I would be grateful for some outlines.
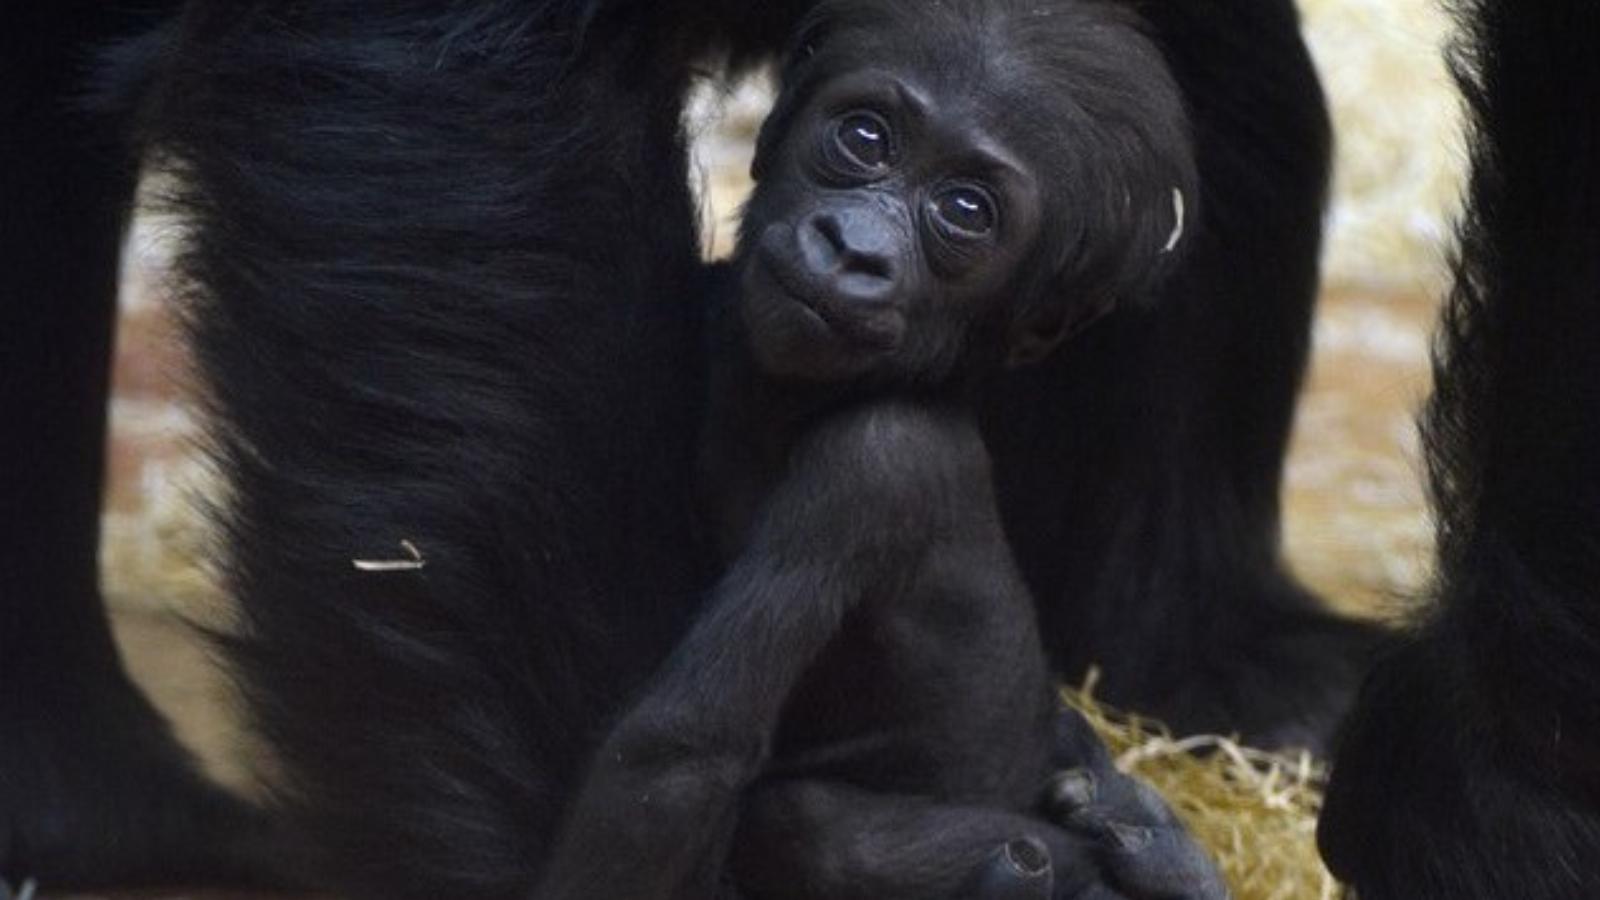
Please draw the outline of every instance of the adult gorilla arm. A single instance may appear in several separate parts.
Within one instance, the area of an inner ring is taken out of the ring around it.
[[[1334,872],[1372,900],[1469,900],[1514,897],[1536,900],[1600,896],[1600,464],[1600,176],[1600,56],[1600,7],[1585,0],[1550,0],[1534,4],[1478,0],[1462,5],[1466,37],[1454,60],[1475,120],[1473,171],[1452,292],[1445,307],[1434,393],[1422,422],[1439,535],[1438,607],[1373,671],[1340,744],[1320,830],[1321,846]]]
[[[986,425],[1010,539],[1040,606],[1043,631],[1056,663],[1069,680],[1098,664],[1106,697],[1189,730],[1242,731],[1251,741],[1321,747],[1351,697],[1377,632],[1333,617],[1283,570],[1278,547],[1279,483],[1293,407],[1308,344],[1330,150],[1327,115],[1291,0],[1158,0],[1137,6],[1152,25],[1188,103],[1202,185],[1182,262],[1150,304],[1126,304],[1045,365],[1018,371],[997,390]]]
[[[698,252],[678,121],[690,61],[717,33],[678,25],[665,5],[556,2],[350,4],[330,2],[192,3],[177,23],[143,121],[151,147],[182,176],[176,200],[190,222],[180,266],[192,289],[191,332],[213,417],[212,439],[231,490],[223,519],[226,577],[242,608],[235,657],[252,713],[281,760],[290,814],[324,852],[327,880],[356,897],[511,897],[525,892],[604,722],[666,654],[703,597],[704,578],[688,517],[700,329]],[[401,540],[418,549],[423,561],[382,572],[354,562],[404,558]]]

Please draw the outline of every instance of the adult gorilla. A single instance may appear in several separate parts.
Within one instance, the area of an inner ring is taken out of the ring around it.
[[[1600,525],[1600,243],[1600,56],[1600,6],[1586,0],[1471,0],[1460,5],[1465,33],[1453,59],[1472,114],[1472,179],[1435,365],[1435,393],[1422,420],[1439,539],[1435,608],[1374,670],[1342,737],[1318,833],[1329,867],[1367,900],[1553,900],[1600,896]]]
[[[195,3],[130,56],[143,97],[138,125],[148,148],[183,174],[193,230],[182,264],[195,289],[194,337],[231,483],[227,571],[244,613],[236,655],[255,717],[283,763],[290,809],[323,851],[331,880],[357,897],[504,897],[527,889],[596,740],[693,619],[713,570],[688,491],[702,381],[699,266],[679,121],[693,67],[715,50],[751,60],[780,45],[809,3],[524,1],[470,4]],[[1096,661],[1107,666],[1106,695],[1189,728],[1239,729],[1258,740],[1321,743],[1346,701],[1373,633],[1328,617],[1277,565],[1278,473],[1306,342],[1328,153],[1326,117],[1289,1],[1165,0],[1141,5],[1187,94],[1206,199],[1183,272],[1151,313],[1120,311],[1053,364],[1010,378],[986,406],[1002,508],[1057,666],[1070,679]],[[120,25],[69,10],[5,27],[28,40],[19,77],[4,79],[7,115],[30,139],[7,150],[6,234],[52,236],[7,271],[5,420],[21,440],[0,446],[0,601],[0,720],[10,736],[0,750],[0,873],[67,881],[257,874],[271,851],[245,812],[205,791],[116,664],[94,589],[93,562],[113,255],[132,176],[89,150],[59,107],[82,45]]]

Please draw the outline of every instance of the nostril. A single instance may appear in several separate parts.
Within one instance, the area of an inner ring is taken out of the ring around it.
[[[830,212],[820,212],[811,217],[801,236],[802,250],[812,270],[820,274],[830,272],[840,275],[855,275],[873,279],[892,280],[895,274],[891,255],[883,252],[888,230],[885,224],[870,217],[847,212],[843,217]]]
[[[893,269],[889,258],[878,254],[868,253],[846,253],[846,270],[867,276],[889,280],[893,278]]]
[[[804,227],[799,229],[798,238],[799,249],[807,268],[819,276],[836,271],[841,267],[845,251],[842,229],[839,222],[830,215],[820,214],[810,218]]]
[[[848,250],[844,239],[842,226],[838,219],[829,214],[819,214],[812,219],[812,228],[822,236],[834,251],[838,253],[843,253]]]

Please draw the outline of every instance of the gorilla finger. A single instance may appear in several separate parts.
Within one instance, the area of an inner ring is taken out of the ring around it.
[[[1134,896],[1151,900],[1227,900],[1229,892],[1215,863],[1201,846],[1182,830],[1112,823],[1109,828],[1109,849],[1101,859],[1117,886]]]
[[[1099,781],[1094,772],[1086,768],[1074,768],[1055,773],[1047,783],[1042,797],[1043,811],[1050,820],[1064,824],[1077,814],[1093,809],[1099,795]]]
[[[961,896],[979,898],[983,900],[1048,900],[1052,896],[1054,881],[1052,860],[1048,849],[1039,841],[1029,836],[1011,841],[995,850],[983,863],[976,875],[973,887]]]
[[[1160,794],[1152,787],[1137,779],[1114,772],[1101,775],[1087,769],[1079,768],[1056,773],[1047,784],[1042,801],[1044,814],[1051,820],[1066,827],[1098,834],[1109,821],[1163,827],[1180,827],[1180,822]]]
[[[1181,823],[1163,796],[1150,784],[1140,779],[1129,776],[1122,776],[1116,790],[1118,810],[1126,815],[1125,821],[1158,826],[1182,828]]]
[[[1077,710],[1064,706],[1059,708],[1055,723],[1054,763],[1059,768],[1088,768],[1100,771],[1115,771],[1109,752],[1088,720]]]

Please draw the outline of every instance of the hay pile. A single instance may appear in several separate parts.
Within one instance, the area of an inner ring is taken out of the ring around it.
[[[1157,788],[1192,832],[1215,856],[1236,900],[1331,900],[1339,894],[1339,886],[1320,861],[1315,848],[1315,827],[1326,776],[1325,767],[1308,754],[1288,755],[1262,752],[1217,735],[1176,738],[1161,724],[1103,707],[1093,696],[1096,678],[1093,672],[1083,688],[1062,690],[1063,699],[1089,719],[1110,749],[1121,770],[1146,780]]]

